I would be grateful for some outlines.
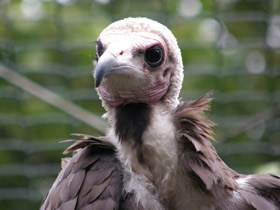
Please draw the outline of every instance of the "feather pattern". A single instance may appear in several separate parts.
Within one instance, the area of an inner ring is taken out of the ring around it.
[[[209,104],[211,100],[208,93],[194,101],[182,102],[177,108],[174,115],[174,120],[177,130],[177,135],[179,147],[179,168],[181,172],[191,178],[192,182],[199,188],[201,193],[210,196],[206,199],[211,200],[213,209],[230,209],[235,210],[240,209],[244,210],[251,209],[263,210],[270,209],[280,209],[280,177],[273,175],[241,175],[231,169],[221,160],[212,144],[209,140],[214,140],[211,128],[214,124],[205,117],[204,112],[209,109]]]
[[[107,142],[102,138],[94,137],[87,135],[77,134],[81,138],[65,150],[65,153],[73,152],[77,152],[71,159],[66,161],[64,166],[53,186],[47,196],[41,208],[51,210],[58,209],[62,210],[81,209],[92,209],[96,210],[107,209],[119,209],[122,185],[121,180],[121,168],[120,163],[116,158],[114,146]]]
[[[190,179],[193,186],[198,189],[199,195],[205,199],[210,207],[205,209],[250,210],[250,209],[263,210],[270,209],[275,210],[280,209],[280,177],[275,175],[241,175],[229,168],[219,157],[210,141],[214,139],[211,127],[215,124],[205,118],[204,111],[208,110],[211,99],[207,94],[194,101],[182,102],[174,112],[173,116],[176,129],[178,146],[178,172],[186,179]],[[63,159],[64,166],[57,179],[46,198],[40,210],[69,209],[144,209],[141,204],[137,204],[134,193],[127,194],[123,189],[122,176],[124,170],[116,155],[116,147],[106,139],[108,137],[94,137],[89,135],[79,134],[74,134],[80,138],[78,140],[65,140],[75,142],[66,149],[64,153],[74,152],[74,156],[71,158]],[[175,205],[173,198],[172,205],[168,204],[169,209]],[[179,207],[176,209],[183,209]],[[202,209],[198,207],[195,209]]]
[[[259,210],[266,209],[271,209],[275,210],[280,209],[280,178],[279,176],[270,174],[271,175],[259,174],[256,174],[252,175],[241,175],[241,176],[240,180],[236,180],[240,183],[240,193],[242,198],[252,205],[255,209]]]
[[[177,134],[178,148],[178,169],[180,174],[191,180],[191,182],[210,205],[209,209],[247,210],[252,209],[262,210],[267,209],[280,209],[280,177],[275,175],[241,175],[229,168],[219,157],[210,140],[214,140],[211,127],[215,124],[205,118],[204,111],[208,111],[211,100],[209,93],[194,101],[182,102],[178,106],[173,115]],[[63,158],[63,168],[41,207],[41,210],[70,209],[144,209],[141,204],[137,204],[135,197],[133,193],[126,194],[123,190],[122,176],[123,170],[121,164],[117,158],[115,146],[104,137],[95,137],[83,134],[75,134],[79,139],[65,141],[74,141],[74,143],[66,149],[64,153],[74,152],[73,158]]]
[[[209,93],[194,101],[183,102],[178,107],[174,115],[174,121],[178,131],[177,135],[179,140],[179,144],[181,149],[179,157],[180,163],[180,168],[182,172],[198,178],[198,180],[202,181],[201,190],[207,193],[217,196],[223,192],[219,190],[224,187],[226,187],[228,192],[230,192],[238,187],[234,178],[239,176],[238,174],[226,166],[224,162],[220,159],[211,143],[210,144],[209,139],[213,139],[211,127],[215,124],[206,119],[203,112],[209,109],[209,104],[212,100],[208,97]]]

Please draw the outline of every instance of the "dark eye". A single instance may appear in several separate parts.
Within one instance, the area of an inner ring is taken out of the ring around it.
[[[145,51],[145,56],[144,58],[148,65],[152,67],[156,67],[160,66],[163,60],[164,54],[163,55],[163,50],[160,46],[156,45],[150,48]]]
[[[96,47],[96,60],[98,61],[100,57],[100,55],[101,57],[104,52],[104,48],[102,42],[98,40],[96,43],[97,44]]]

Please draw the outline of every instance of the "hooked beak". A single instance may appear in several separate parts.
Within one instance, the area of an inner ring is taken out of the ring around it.
[[[117,59],[111,54],[109,53],[104,53],[99,59],[96,66],[94,78],[95,78],[95,86],[96,88],[99,87],[104,77],[105,77],[113,73],[115,69],[114,68],[118,63]]]
[[[146,78],[143,72],[135,67],[129,60],[125,59],[121,59],[108,52],[107,53],[105,52],[99,59],[96,66],[94,78],[95,78],[95,87],[98,88],[101,84],[102,80],[106,77],[113,74],[117,74],[121,77],[124,77],[129,78],[136,81],[146,81]]]

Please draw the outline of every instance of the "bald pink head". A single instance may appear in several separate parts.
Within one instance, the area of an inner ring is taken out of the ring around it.
[[[95,84],[102,99],[111,106],[116,106],[128,103],[140,103],[154,104],[160,102],[166,95],[170,88],[171,82],[171,77],[174,73],[174,56],[169,52],[170,48],[168,45],[167,39],[160,34],[156,33],[151,30],[153,24],[163,26],[158,23],[144,18],[128,18],[133,22],[138,23],[134,25],[125,24],[128,19],[123,20],[123,25],[120,20],[106,28],[100,35],[97,42],[97,60],[95,72]],[[181,86],[181,80],[178,85]],[[181,68],[179,74],[181,76]],[[179,67],[182,67],[179,62]]]

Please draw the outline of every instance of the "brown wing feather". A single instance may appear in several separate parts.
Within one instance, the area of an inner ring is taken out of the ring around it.
[[[177,130],[180,150],[179,153],[180,167],[183,173],[185,173],[194,179],[200,189],[204,192],[218,197],[223,193],[230,192],[238,187],[234,178],[239,176],[237,173],[229,168],[219,157],[211,143],[210,140],[214,140],[213,135],[212,137],[213,132],[210,127],[214,125],[214,123],[208,120],[204,115],[204,111],[209,110],[209,104],[212,99],[208,97],[209,93],[194,101],[182,102],[178,107],[174,115],[174,120]]]
[[[219,157],[215,149],[209,140],[213,140],[211,127],[215,124],[205,118],[204,111],[208,110],[211,99],[207,97],[210,94],[207,94],[194,101],[182,102],[178,107],[174,115],[174,122],[177,129],[178,136],[177,136],[179,147],[179,164],[181,171],[191,178],[198,188],[204,193],[208,195],[212,198],[218,209],[226,209],[235,210],[240,209],[249,210],[254,209],[258,210],[271,209],[273,210],[280,209],[280,177],[273,175],[241,175],[229,168]],[[236,180],[240,178],[246,180],[246,185],[239,185]],[[234,198],[234,193],[240,197],[238,198]]]
[[[245,175],[243,176],[246,180],[244,184],[242,186],[240,190],[242,197],[248,201],[250,203],[252,203],[255,208],[259,210],[264,209],[280,209],[280,177],[276,175],[255,174],[253,175]],[[270,207],[264,208],[265,205]]]
[[[59,175],[45,199],[41,207],[41,210],[53,210],[58,209],[62,210],[81,209],[92,209],[96,210],[109,209],[119,209],[122,191],[121,174],[121,168],[120,163],[117,159],[115,153],[115,149],[113,145],[104,141],[104,138],[97,138],[86,135],[78,135],[83,138],[78,140],[65,151],[68,152],[78,151],[71,159],[64,162],[65,165]]]

